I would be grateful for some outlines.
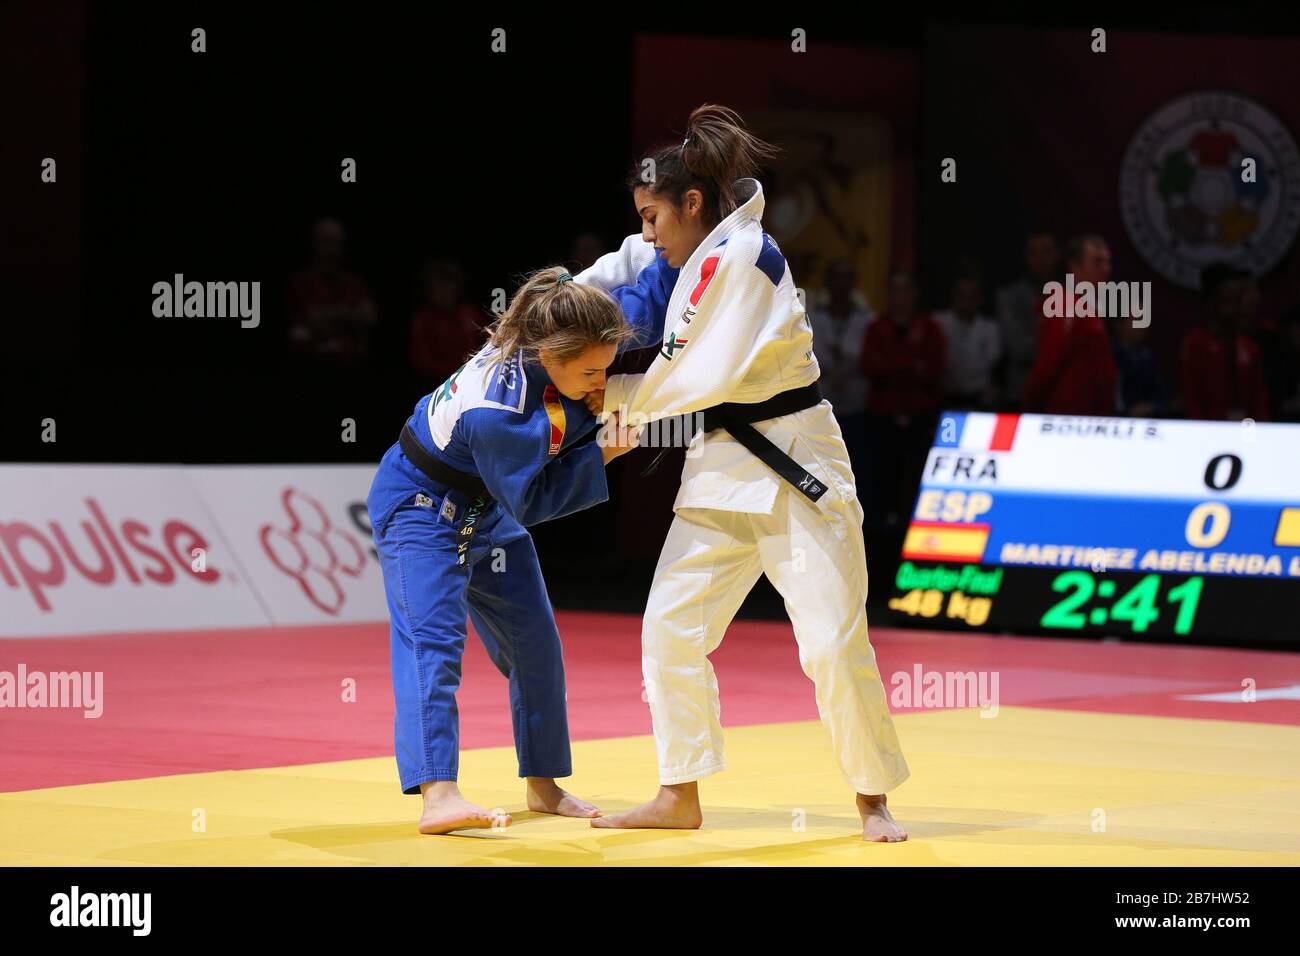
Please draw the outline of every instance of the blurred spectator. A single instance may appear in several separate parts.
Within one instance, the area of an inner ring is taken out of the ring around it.
[[[341,267],[346,237],[342,226],[337,220],[325,218],[315,223],[312,233],[312,264],[295,274],[290,280],[287,293],[291,347],[295,353],[311,359],[341,362],[356,362],[368,357],[372,330],[377,321],[375,305],[367,284],[361,277]]]
[[[999,290],[996,297],[996,310],[1005,362],[1004,399],[1010,407],[1019,407],[1023,401],[1024,388],[1036,354],[1041,314],[1039,308],[1044,285],[1059,278],[1060,268],[1060,251],[1055,238],[1048,232],[1034,232],[1028,236],[1024,251],[1025,275]]]
[[[1039,313],[1040,317],[1037,355],[1025,384],[1024,407],[1025,411],[1052,414],[1105,416],[1115,414],[1117,376],[1108,332],[1095,307],[1084,310],[1078,301],[1064,301],[1063,316],[1048,318],[1041,312],[1047,297],[1040,295]],[[1095,235],[1084,235],[1071,240],[1066,249],[1066,269],[1073,275],[1075,288],[1086,281],[1095,285],[1108,281],[1111,270],[1111,252],[1104,239]]]
[[[935,313],[935,320],[943,332],[946,342],[946,369],[943,380],[945,407],[964,409],[991,409],[997,404],[998,396],[994,381],[994,369],[1001,356],[1000,326],[991,318],[979,313],[982,297],[982,288],[979,278],[969,275],[960,275],[954,283],[951,295],[951,308]]]
[[[909,515],[932,439],[940,402],[940,384],[945,368],[946,346],[942,330],[929,314],[916,312],[917,293],[911,272],[896,269],[890,276],[888,309],[867,326],[860,365],[870,381],[867,405],[873,516],[887,526],[895,526],[903,515]]]
[[[1259,347],[1271,414],[1275,419],[1282,414],[1279,396],[1290,397],[1290,390],[1288,386],[1292,385],[1287,365],[1288,355],[1287,331],[1272,318],[1261,313],[1261,295],[1257,278],[1252,273],[1243,273],[1241,280],[1240,317],[1239,329]]]
[[[1119,414],[1134,417],[1161,417],[1168,414],[1168,395],[1161,379],[1154,352],[1149,342],[1149,327],[1135,327],[1132,322],[1120,320],[1117,325],[1114,358],[1118,375],[1117,405]]]
[[[578,268],[574,274],[593,265],[600,256],[612,250],[605,248],[604,243],[600,236],[590,231],[584,231],[574,238],[569,255],[569,261],[577,263]]]
[[[1294,422],[1300,420],[1300,306],[1284,317],[1276,345],[1277,356],[1271,367],[1273,375],[1269,382],[1271,406],[1275,419]]]
[[[1262,316],[1260,312],[1261,296],[1257,278],[1251,273],[1242,270],[1240,277],[1240,328],[1243,333],[1253,338],[1262,347],[1264,337],[1277,334],[1279,328],[1277,323]]]
[[[867,382],[861,366],[863,344],[867,327],[876,316],[865,306],[865,300],[860,293],[855,296],[857,276],[854,266],[847,260],[836,260],[827,267],[825,278],[826,295],[824,305],[810,309],[809,319],[813,332],[813,347],[821,372],[820,381],[824,397],[832,403],[846,443],[855,475],[862,471],[864,466]]]
[[[415,373],[430,383],[442,383],[482,345],[485,337],[477,309],[463,299],[464,275],[462,265],[450,260],[431,260],[420,274],[420,302],[412,320],[409,351],[410,366]]]
[[[821,282],[805,288],[805,306],[809,313],[825,310],[830,300],[832,279],[830,271],[840,263],[853,264],[847,260],[831,260],[822,271]],[[863,289],[855,285],[848,293],[853,308],[868,313],[874,319],[876,313]],[[801,256],[804,261],[820,261],[820,256],[813,254]],[[794,272],[792,267],[792,274],[797,276],[801,273]]]
[[[1258,345],[1241,331],[1243,292],[1247,285],[1247,274],[1226,264],[1211,264],[1202,270],[1201,283],[1206,305],[1206,319],[1204,325],[1189,332],[1183,342],[1180,364],[1184,409],[1188,418],[1210,420],[1268,420],[1268,400],[1261,355]]]
[[[784,250],[791,273],[802,285],[805,291],[804,308],[809,311],[823,307],[826,301],[825,280],[826,265],[821,254],[813,249],[795,249]],[[865,295],[854,289],[855,299],[861,297],[861,304],[866,307]]]

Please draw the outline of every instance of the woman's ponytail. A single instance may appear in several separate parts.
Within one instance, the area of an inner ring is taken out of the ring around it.
[[[687,170],[694,176],[712,183],[717,187],[719,218],[724,218],[738,207],[733,186],[737,180],[754,176],[765,162],[774,158],[780,151],[751,133],[734,110],[720,105],[706,104],[698,107],[691,113],[682,150],[682,159]]]
[[[732,213],[739,206],[733,185],[738,180],[756,175],[764,163],[778,155],[780,150],[750,132],[734,110],[721,105],[705,104],[695,109],[688,120],[685,138],[680,145],[660,147],[652,156],[654,176],[647,182],[641,164],[636,167],[628,182],[630,189],[647,188],[655,195],[665,195],[679,206],[687,190],[698,189],[704,197],[706,210],[711,221],[716,223]]]
[[[492,358],[493,362],[504,362],[518,353],[524,360],[535,360],[540,349],[545,348],[560,362],[568,361],[593,345],[619,344],[631,337],[635,332],[626,322],[619,307],[610,296],[593,287],[577,283],[563,266],[554,266],[532,273],[518,290],[505,312],[489,329],[489,341],[499,350]]]

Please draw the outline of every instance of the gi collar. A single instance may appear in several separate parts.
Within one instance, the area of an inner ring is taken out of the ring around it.
[[[539,358],[534,357],[523,363],[526,369],[528,380],[537,383],[542,387],[553,383],[545,367],[541,362]]]
[[[720,243],[751,223],[761,223],[761,217],[764,207],[764,197],[761,185],[756,179],[740,179],[734,185],[737,198],[746,197],[739,207],[717,225],[698,246],[683,265],[668,302],[665,330],[668,334],[673,334],[674,323],[672,317],[682,315],[687,307],[687,300],[697,283],[704,260],[717,248]]]
[[[733,186],[737,200],[742,200],[741,205],[717,225],[697,247],[682,268],[681,274],[689,276],[696,274],[707,255],[725,239],[752,221],[760,223],[765,204],[761,183],[757,179],[745,178],[736,181]]]

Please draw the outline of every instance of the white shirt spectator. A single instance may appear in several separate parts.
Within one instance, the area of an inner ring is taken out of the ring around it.
[[[946,394],[961,396],[981,396],[992,384],[992,372],[1001,354],[1001,337],[998,325],[992,318],[978,314],[971,320],[962,320],[951,309],[935,312],[934,317],[944,333],[947,344],[947,362],[943,385]]]
[[[830,401],[837,415],[865,414],[868,386],[867,380],[859,365],[867,325],[875,319],[875,312],[854,302],[846,319],[835,319],[823,308],[810,309],[809,319],[813,332],[813,349],[822,373],[820,381],[823,397]]]

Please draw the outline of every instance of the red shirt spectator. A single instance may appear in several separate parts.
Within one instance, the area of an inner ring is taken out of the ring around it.
[[[373,300],[367,285],[359,275],[344,270],[330,275],[308,268],[295,274],[290,281],[287,294],[290,315],[301,316],[316,308],[360,310]]]
[[[484,340],[483,330],[478,321],[478,309],[467,303],[459,303],[446,309],[430,304],[423,305],[414,315],[411,328],[410,359],[412,370],[435,383],[443,382],[464,363],[466,359],[480,348]]]
[[[1039,304],[1040,319],[1037,354],[1025,385],[1024,409],[1029,412],[1072,415],[1110,416],[1116,415],[1116,390],[1118,375],[1114,362],[1109,335],[1102,319],[1096,316],[1070,316],[1071,307],[1064,316],[1048,317],[1042,315],[1045,298]]]
[[[1268,420],[1268,398],[1261,354],[1258,345],[1244,334],[1229,330],[1218,333],[1203,327],[1192,330],[1185,338],[1180,358],[1180,371],[1185,411],[1189,418],[1208,420],[1241,420],[1248,417],[1258,421]]]
[[[940,382],[946,365],[946,341],[938,324],[929,313],[918,313],[902,329],[886,312],[868,326],[864,338],[860,363],[871,384],[867,402],[867,413],[877,415],[920,415],[938,411],[941,397]]]
[[[360,276],[349,272],[339,272],[331,275],[308,269],[298,273],[290,279],[287,295],[293,345],[300,351],[313,356],[349,360],[359,358],[367,354],[369,325],[374,321],[374,305],[368,286]]]
[[[375,305],[365,281],[359,276],[341,267],[345,239],[342,225],[333,219],[321,219],[314,225],[312,236],[312,264],[291,277],[287,290],[290,343],[295,352],[314,359],[349,362],[365,358],[369,352],[371,332],[377,321]]]
[[[436,385],[444,381],[482,346],[485,336],[479,311],[464,299],[465,272],[458,261],[447,259],[433,259],[426,263],[420,274],[419,301],[412,321],[408,357],[412,371]]]

